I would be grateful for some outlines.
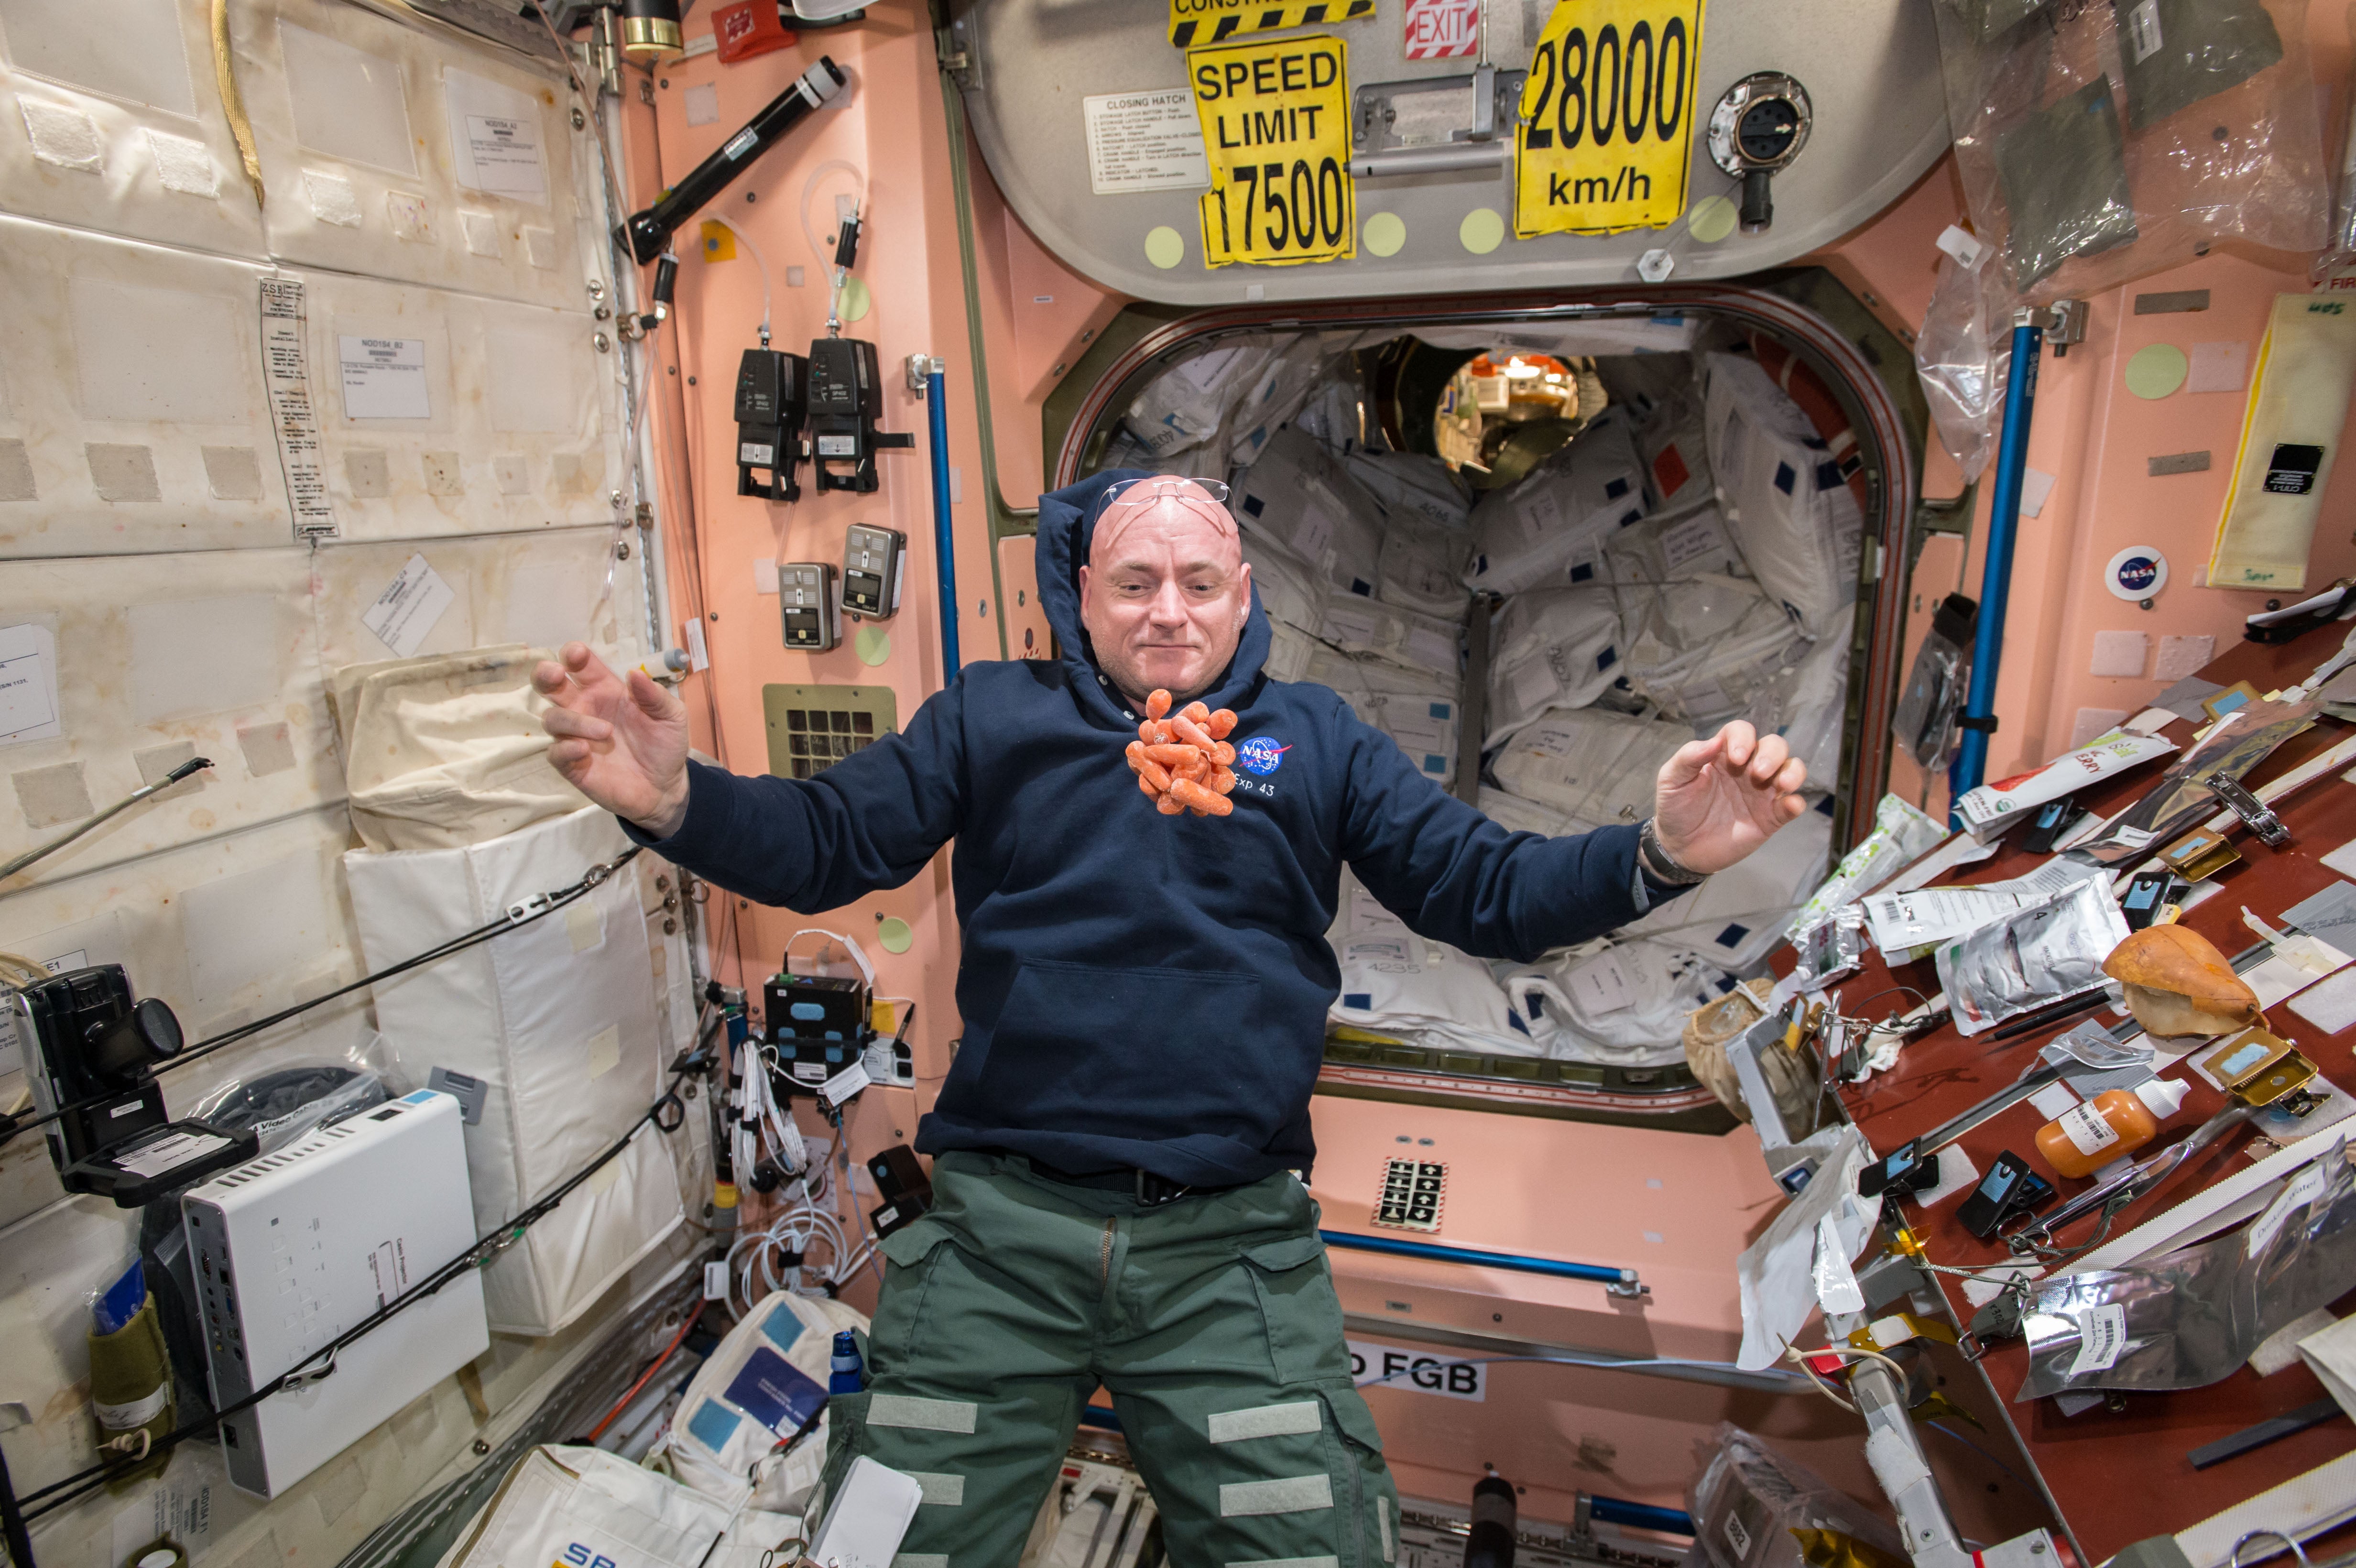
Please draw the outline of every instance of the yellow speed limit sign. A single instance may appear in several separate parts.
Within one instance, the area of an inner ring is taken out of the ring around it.
[[[1279,265],[1334,260],[1355,254],[1355,232],[1353,183],[1347,170],[1350,140],[1346,50],[1338,37],[1312,36],[1193,49],[1187,55],[1189,80],[1196,102],[1211,176],[1211,189],[1200,201],[1205,264],[1214,268],[1234,262]]]
[[[1536,48],[1524,90],[1515,154],[1515,232],[1521,239],[1558,232],[1608,234],[1640,227],[1666,227],[1685,212],[1694,134],[1696,80],[1702,37],[1704,0],[1564,0],[1556,5]]]

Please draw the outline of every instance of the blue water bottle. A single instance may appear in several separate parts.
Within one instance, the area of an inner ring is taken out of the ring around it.
[[[835,1334],[830,1364],[830,1396],[861,1393],[864,1387],[864,1369],[853,1331],[844,1330]]]

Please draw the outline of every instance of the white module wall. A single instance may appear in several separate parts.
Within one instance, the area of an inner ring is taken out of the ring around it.
[[[365,972],[342,860],[354,843],[324,684],[340,666],[512,642],[548,648],[578,637],[618,665],[645,661],[651,609],[628,451],[624,347],[595,310],[614,299],[597,144],[561,66],[386,6],[340,0],[228,0],[229,65],[252,127],[263,200],[248,181],[214,71],[210,0],[0,0],[0,853],[47,839],[197,754],[214,765],[0,886],[0,950],[61,964],[123,963],[138,994],[168,1001],[193,1040],[270,1014]],[[42,1487],[91,1462],[83,1296],[132,1247],[138,1214],[61,1193],[38,1138],[0,1149],[0,1426],[18,1489]],[[131,1523],[213,1499],[199,1550],[223,1563],[336,1560],[473,1437],[477,1420],[451,1382],[266,1508],[229,1497],[208,1454],[185,1450],[163,1478],[51,1514],[36,1530],[42,1562],[113,1563],[156,1533]],[[692,1029],[693,1000],[675,874],[648,858],[605,900],[606,949],[637,966],[624,1047],[634,1062],[669,1059]],[[165,1078],[176,1115],[223,1083],[268,1068],[381,1051],[373,998],[363,991]],[[495,1413],[599,1323],[612,1293],[554,1339],[496,1339],[479,1371]],[[397,580],[430,573],[423,610],[390,643],[371,612]],[[306,394],[316,463],[280,440],[289,390]],[[677,1202],[677,1177],[636,1160],[632,1180]],[[0,1105],[23,1089],[16,1061],[0,1053]],[[295,499],[288,475],[316,481],[317,500]],[[621,1277],[610,1258],[576,1295]],[[679,1139],[650,1147],[668,1168]]]

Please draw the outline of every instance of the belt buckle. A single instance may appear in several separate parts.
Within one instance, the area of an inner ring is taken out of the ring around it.
[[[1192,1190],[1191,1187],[1176,1183],[1140,1168],[1135,1172],[1135,1198],[1140,1206],[1145,1208],[1158,1208],[1185,1196]]]

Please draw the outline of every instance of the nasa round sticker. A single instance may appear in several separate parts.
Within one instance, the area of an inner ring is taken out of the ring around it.
[[[2120,599],[2137,602],[2156,595],[2166,584],[2169,568],[2165,557],[2156,549],[2146,546],[2134,546],[2118,551],[2108,562],[2104,581],[2110,592]]]

